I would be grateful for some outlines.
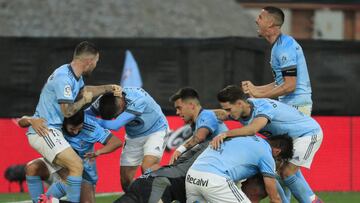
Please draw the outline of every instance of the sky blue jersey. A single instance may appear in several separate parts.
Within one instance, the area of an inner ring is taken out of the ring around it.
[[[266,136],[278,135],[282,135],[286,134],[294,139],[304,136],[311,136],[316,134],[320,132],[321,128],[319,124],[312,118],[304,114],[293,107],[278,101],[270,99],[257,99],[251,98],[247,100],[251,106],[251,115],[246,118],[240,118],[239,120],[244,126],[252,122],[254,118],[259,117],[264,117],[268,119],[268,123],[264,128],[260,130],[260,133]]]
[[[274,43],[271,52],[271,61],[270,61],[274,76],[276,85],[280,85],[284,83],[284,76],[296,76],[297,78],[295,92],[279,97],[279,101],[286,103],[286,104],[299,106],[304,105],[312,105],[311,92],[311,86],[307,66],[302,48],[292,37],[287,35],[281,34],[278,38]]]
[[[83,127],[79,134],[75,136],[70,136],[64,132],[64,137],[75,151],[79,154],[80,158],[84,159],[84,155],[88,152],[94,152],[94,144],[98,142],[98,143],[105,144],[111,136],[111,132],[108,130],[101,127],[100,125],[85,114],[84,122]],[[96,167],[96,161],[91,162],[88,160],[84,160],[84,171],[83,175],[84,179],[85,179],[95,185],[98,179]]]
[[[39,101],[37,105],[34,117],[40,117],[46,120],[48,127],[52,127],[60,130],[62,126],[63,120],[64,118],[60,108],[60,103],[73,103],[78,94],[83,87],[84,83],[82,76],[79,78],[76,76],[70,64],[65,64],[55,70],[49,77],[41,92]],[[29,127],[28,134],[35,133],[32,127]]]
[[[227,127],[222,121],[218,120],[214,112],[211,110],[202,109],[199,114],[195,122],[195,131],[201,128],[206,128],[209,130],[210,134],[210,136],[207,136],[206,140],[212,140],[212,138],[223,132],[229,131]]]
[[[143,89],[139,87],[123,87],[123,91],[126,103],[125,108],[125,112],[135,115],[135,117],[130,122],[126,123],[125,127],[126,133],[129,138],[133,138],[145,136],[149,135],[156,132],[165,130],[169,128],[167,120],[160,107],[152,97]],[[99,114],[99,99],[95,102],[94,102],[90,108],[90,110],[96,114]]]
[[[258,173],[262,173],[263,176],[271,177],[275,177],[275,162],[272,156],[272,151],[270,145],[263,139],[257,136],[249,136],[245,137],[238,137],[230,139],[221,144],[221,148],[219,150],[215,150],[209,147],[198,157],[191,167],[191,169],[204,172],[212,173],[236,181],[248,178]]]

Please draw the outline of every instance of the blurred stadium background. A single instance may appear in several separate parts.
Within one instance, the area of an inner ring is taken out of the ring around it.
[[[315,159],[311,170],[302,170],[314,190],[330,196],[327,202],[360,202],[360,158],[360,86],[358,82],[360,78],[360,4],[355,0],[332,1],[320,0],[296,2],[289,0],[268,1],[216,0],[145,0],[106,0],[102,1],[88,0],[31,0],[0,0],[0,88],[1,92],[0,101],[0,155],[0,193],[13,193],[7,198],[0,194],[0,202],[21,199],[19,184],[8,182],[3,175],[9,166],[23,164],[40,156],[28,145],[24,130],[17,127],[15,119],[23,115],[32,115],[41,89],[46,79],[56,67],[71,60],[74,46],[81,41],[88,40],[95,43],[101,50],[100,61],[91,78],[86,79],[87,84],[119,83],[123,67],[125,51],[131,50],[139,66],[143,82],[143,86],[159,103],[168,117],[171,128],[175,130],[183,125],[182,121],[174,115],[172,104],[168,102],[168,97],[181,86],[192,86],[199,91],[204,108],[218,108],[215,96],[219,89],[229,84],[237,84],[242,80],[251,80],[258,84],[264,84],[272,81],[272,75],[269,63],[270,47],[265,40],[257,38],[255,19],[261,8],[268,5],[273,5],[284,9],[286,17],[282,32],[294,36],[302,45],[307,61],[312,84],[314,105],[313,116],[321,124],[325,135],[323,144]],[[99,178],[97,193],[121,191],[118,171],[120,151],[98,158]],[[171,152],[166,152],[161,163],[166,164]],[[123,139],[124,130],[114,133]],[[238,125],[234,123],[227,123],[232,127]]]

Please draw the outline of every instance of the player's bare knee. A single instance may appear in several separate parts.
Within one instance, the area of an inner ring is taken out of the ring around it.
[[[38,164],[33,162],[29,162],[29,164],[28,162],[25,168],[25,171],[27,176],[37,176],[39,172],[39,166]]]
[[[281,173],[280,173],[282,178],[284,179],[293,175],[299,170],[299,167],[292,164],[290,164],[288,165],[282,169]]]
[[[148,169],[150,168],[154,170],[155,170],[158,168],[154,169],[153,167],[158,164],[159,160],[160,159],[154,156],[145,156],[144,160],[143,161],[141,166],[142,172],[144,172]]]
[[[48,170],[46,166],[42,161],[36,160],[28,163],[27,164],[25,167],[25,172],[27,176],[40,176],[43,180],[48,178],[49,175]]]

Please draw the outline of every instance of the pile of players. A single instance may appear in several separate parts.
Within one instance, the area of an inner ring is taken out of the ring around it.
[[[163,153],[169,127],[165,116],[156,102],[144,89],[136,87],[121,87],[117,85],[84,86],[83,76],[88,75],[94,70],[99,59],[99,50],[90,42],[81,42],[75,49],[72,61],[57,68],[48,79],[42,90],[35,113],[32,117],[25,116],[19,120],[20,127],[29,127],[27,135],[30,145],[43,156],[28,163],[26,167],[26,177],[30,195],[33,202],[49,202],[66,196],[67,202],[95,202],[95,187],[98,179],[95,159],[102,154],[110,153],[121,147],[123,143],[109,130],[118,130],[124,125],[126,133],[125,141],[120,160],[120,169],[121,185],[125,194],[114,202],[124,202],[258,202],[267,196],[271,202],[290,202],[291,194],[300,202],[322,202],[311,189],[301,173],[300,167],[310,168],[314,156],[321,144],[323,137],[321,128],[317,122],[310,117],[312,105],[311,96],[311,88],[305,60],[301,47],[292,37],[282,34],[280,29],[284,19],[284,14],[280,9],[273,7],[265,7],[256,20],[259,30],[259,34],[272,44],[271,61],[275,82],[261,86],[255,86],[251,81],[244,81],[239,85],[229,85],[218,92],[217,98],[222,109],[203,109],[197,91],[189,87],[181,88],[170,97],[178,115],[193,128],[194,135],[174,151],[169,166],[160,167],[159,163]],[[242,128],[228,130],[223,121],[232,120],[242,123]],[[55,178],[45,194],[42,181]],[[143,173],[140,178],[133,180],[136,170],[140,165]],[[95,150],[94,145],[97,141],[104,146]]]

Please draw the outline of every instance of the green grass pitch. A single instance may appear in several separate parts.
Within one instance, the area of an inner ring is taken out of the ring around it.
[[[317,194],[319,195],[319,196],[324,202],[329,203],[360,203],[360,192],[321,192]],[[26,193],[10,193],[6,194],[0,194],[0,202],[4,203],[5,202],[12,202],[28,200],[30,199],[28,194]],[[97,197],[96,200],[97,203],[111,203],[120,196],[118,195],[108,195],[110,196],[105,196]],[[261,203],[269,202],[267,200],[263,200]],[[296,202],[294,199],[292,202]]]

